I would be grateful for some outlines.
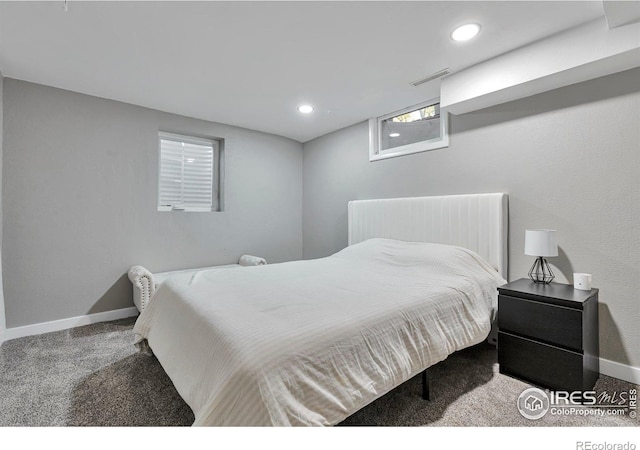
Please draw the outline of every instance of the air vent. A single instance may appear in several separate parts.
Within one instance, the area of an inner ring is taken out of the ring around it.
[[[443,77],[452,73],[452,72],[448,67],[430,75],[425,78],[411,83],[414,86],[418,86],[423,84],[429,81]]]

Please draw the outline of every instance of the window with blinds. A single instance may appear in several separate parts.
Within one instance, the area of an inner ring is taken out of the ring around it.
[[[158,211],[184,211],[207,212],[219,210],[218,183],[219,142],[215,140],[209,140],[167,133],[159,133],[160,158],[158,204]]]

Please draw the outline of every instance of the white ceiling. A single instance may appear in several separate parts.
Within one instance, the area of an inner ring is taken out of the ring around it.
[[[65,13],[62,0],[47,2],[0,2],[0,69],[5,77],[20,79],[198,118],[230,124],[290,137],[302,142],[377,115],[388,113],[439,96],[439,80],[415,87],[409,83],[446,67],[455,71],[564,30],[604,16],[600,1],[422,2],[114,2],[69,2],[69,11]],[[482,24],[482,32],[475,40],[460,44],[450,40],[449,33],[457,25],[472,21]],[[296,111],[297,104],[312,103],[317,109],[306,117]]]

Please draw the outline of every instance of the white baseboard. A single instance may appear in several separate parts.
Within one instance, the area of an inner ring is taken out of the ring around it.
[[[627,365],[601,358],[600,359],[600,373],[612,377],[636,384],[640,384],[640,368]]]
[[[0,343],[6,341],[22,337],[35,335],[57,331],[95,323],[108,321],[132,317],[138,315],[138,311],[136,307],[130,307],[116,310],[92,314],[59,320],[18,327],[5,329],[4,338]]]

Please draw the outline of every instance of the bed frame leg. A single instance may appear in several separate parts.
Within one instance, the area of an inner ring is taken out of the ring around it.
[[[429,367],[422,372],[422,397],[423,399],[428,401],[432,399],[431,397],[430,390],[430,374]]]
[[[139,353],[144,354],[148,356],[153,356],[153,352],[148,343],[148,339],[144,339],[136,344],[134,345],[139,349]]]

